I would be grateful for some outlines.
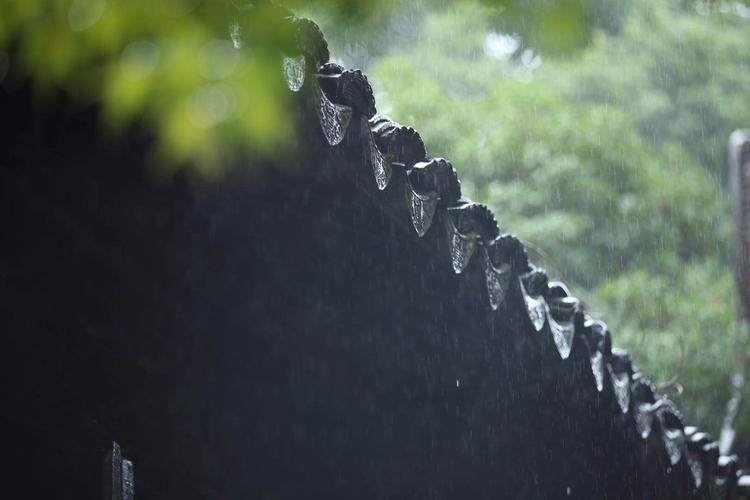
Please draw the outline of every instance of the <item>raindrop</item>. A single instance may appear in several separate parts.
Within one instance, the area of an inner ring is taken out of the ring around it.
[[[87,29],[94,25],[101,17],[105,9],[106,4],[105,0],[73,0],[68,11],[68,20],[71,30],[75,32],[79,32]]]
[[[521,280],[519,280],[521,289],[526,307],[528,315],[534,327],[537,332],[541,331],[544,325],[547,314],[547,307],[543,297],[533,297],[528,294]]]
[[[559,323],[553,319],[547,307],[547,316],[555,345],[562,359],[566,359],[569,357],[572,347],[572,343],[574,332],[574,324],[570,322]]]
[[[319,85],[316,83],[313,87],[317,105],[316,110],[324,135],[329,145],[333,146],[338,144],[343,140],[353,111],[350,107],[333,103],[326,97]]]
[[[608,365],[608,369],[612,383],[613,390],[615,394],[617,402],[621,409],[622,413],[627,413],[630,402],[630,397],[629,376],[626,372],[620,373],[615,373],[610,364]]]
[[[230,27],[230,35],[233,45],[235,49],[239,49],[242,47],[242,43],[241,28],[239,22],[235,20]]]
[[[596,384],[597,389],[600,393],[603,389],[604,381],[604,362],[603,355],[600,351],[596,350],[590,358],[590,362],[592,371]]]
[[[506,264],[499,269],[495,268],[492,263],[486,248],[485,251],[485,271],[486,283],[491,309],[496,310],[503,301],[510,284],[511,276],[510,266]]]
[[[424,236],[431,225],[433,217],[437,207],[438,197],[437,193],[421,193],[414,190],[409,182],[407,192],[409,199],[409,204],[412,222],[415,229],[419,237]]]
[[[305,79],[305,56],[301,53],[298,57],[293,57],[283,56],[282,65],[288,88],[297,93],[303,86]]]
[[[387,186],[390,180],[392,172],[390,163],[380,151],[375,142],[367,117],[362,114],[362,129],[367,141],[366,149],[369,154],[369,161],[372,167],[376,182],[379,190],[384,190]]]

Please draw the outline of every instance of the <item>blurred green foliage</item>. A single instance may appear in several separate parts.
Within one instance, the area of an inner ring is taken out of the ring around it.
[[[155,132],[154,164],[164,169],[188,165],[207,177],[218,175],[228,165],[252,163],[263,156],[284,154],[290,134],[288,93],[279,79],[279,48],[293,44],[291,29],[280,18],[286,12],[274,2],[265,0],[2,0],[0,20],[0,83],[10,67],[10,78],[19,81],[31,76],[40,100],[61,90],[81,104],[100,104],[105,122],[117,132],[137,121]],[[511,20],[530,36],[534,36],[551,49],[568,50],[586,43],[589,32],[587,20],[593,0],[532,1],[510,0],[483,0],[483,12],[503,21]],[[300,14],[307,13],[353,29],[352,39],[361,39],[364,33],[374,33],[405,8],[414,12],[454,5],[446,0],[421,0],[413,3],[396,0],[291,0],[284,4]],[[233,48],[231,34],[243,45],[239,51]],[[460,0],[454,4],[467,5],[469,0]]]
[[[228,1],[205,2],[193,0],[3,0],[0,21],[0,50],[10,54],[11,77],[20,80],[30,75],[41,100],[61,89],[83,105],[92,103],[100,105],[105,122],[115,130],[122,129],[137,120],[156,132],[155,163],[165,167],[189,164],[205,175],[216,175],[221,167],[237,159],[226,156],[242,145],[259,155],[278,147],[289,134],[285,122],[287,99],[279,72],[279,48],[289,36],[275,9],[258,7],[247,16]],[[236,51],[230,36],[232,30],[247,36],[249,49]]]
[[[680,396],[672,385],[664,391],[679,400],[691,420],[717,433],[740,354],[746,352],[747,337],[734,320],[734,285],[729,254],[731,222],[726,185],[726,140],[733,129],[746,125],[750,115],[750,50],[750,9],[740,3],[693,4],[634,0],[613,15],[591,18],[592,42],[579,51],[564,54],[539,48],[515,30],[501,31],[491,17],[470,5],[432,12],[412,28],[417,34],[407,46],[380,47],[383,56],[367,61],[381,112],[418,129],[426,142],[429,155],[450,157],[460,172],[465,193],[490,205],[504,231],[516,233],[529,244],[532,256],[555,276],[569,282],[595,315],[609,322],[616,344],[630,349],[638,366],[660,383],[675,376],[685,392]],[[741,427],[746,436],[750,431],[750,412],[743,411]]]

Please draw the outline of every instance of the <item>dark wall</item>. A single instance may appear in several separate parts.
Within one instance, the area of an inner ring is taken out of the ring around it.
[[[100,498],[102,460],[115,439],[135,465],[136,498],[402,499],[517,498],[682,498],[691,492],[685,461],[670,469],[660,443],[638,439],[632,414],[620,412],[608,381],[598,393],[591,370],[588,344],[577,335],[570,359],[561,360],[548,329],[536,334],[529,321],[517,280],[498,311],[491,311],[485,294],[483,261],[476,256],[461,276],[452,271],[442,211],[422,239],[413,232],[405,199],[405,171],[396,169],[388,188],[380,193],[363,158],[361,129],[356,115],[341,146],[325,146],[306,90],[296,96],[301,130],[296,161],[234,169],[217,185],[184,177],[156,181],[143,172],[149,137],[136,128],[115,138],[97,128],[97,110],[76,108],[63,97],[37,109],[26,84],[0,92],[4,126],[0,151],[1,228],[0,283],[6,401],[0,419],[10,438],[2,456],[12,498]]]

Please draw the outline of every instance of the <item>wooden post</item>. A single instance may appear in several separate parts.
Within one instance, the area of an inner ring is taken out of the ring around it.
[[[745,328],[750,319],[750,130],[737,130],[731,134],[729,141],[728,159],[730,172],[730,186],[735,227],[734,236],[734,256],[738,294],[738,319],[741,328]],[[720,453],[727,456],[732,450],[736,434],[734,422],[740,408],[747,369],[747,358],[742,351],[738,350],[739,357],[737,371],[732,379],[732,396],[728,402],[720,437]]]
[[[735,224],[734,249],[736,276],[738,291],[738,314],[741,322],[750,322],[750,130],[737,130],[730,135],[729,146],[729,157],[730,179],[733,213]]]

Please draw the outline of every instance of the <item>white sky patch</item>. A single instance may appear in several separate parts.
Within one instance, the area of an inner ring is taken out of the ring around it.
[[[486,36],[483,48],[486,55],[491,58],[502,60],[508,60],[517,51],[521,43],[520,35],[516,34],[509,35],[495,32],[491,32]]]
[[[521,57],[521,61],[523,65],[527,68],[531,70],[537,69],[541,65],[542,61],[540,54],[535,54],[533,50],[528,48],[523,51]]]
[[[750,7],[744,4],[739,2],[735,2],[734,7],[735,12],[739,17],[746,18],[750,18]]]

